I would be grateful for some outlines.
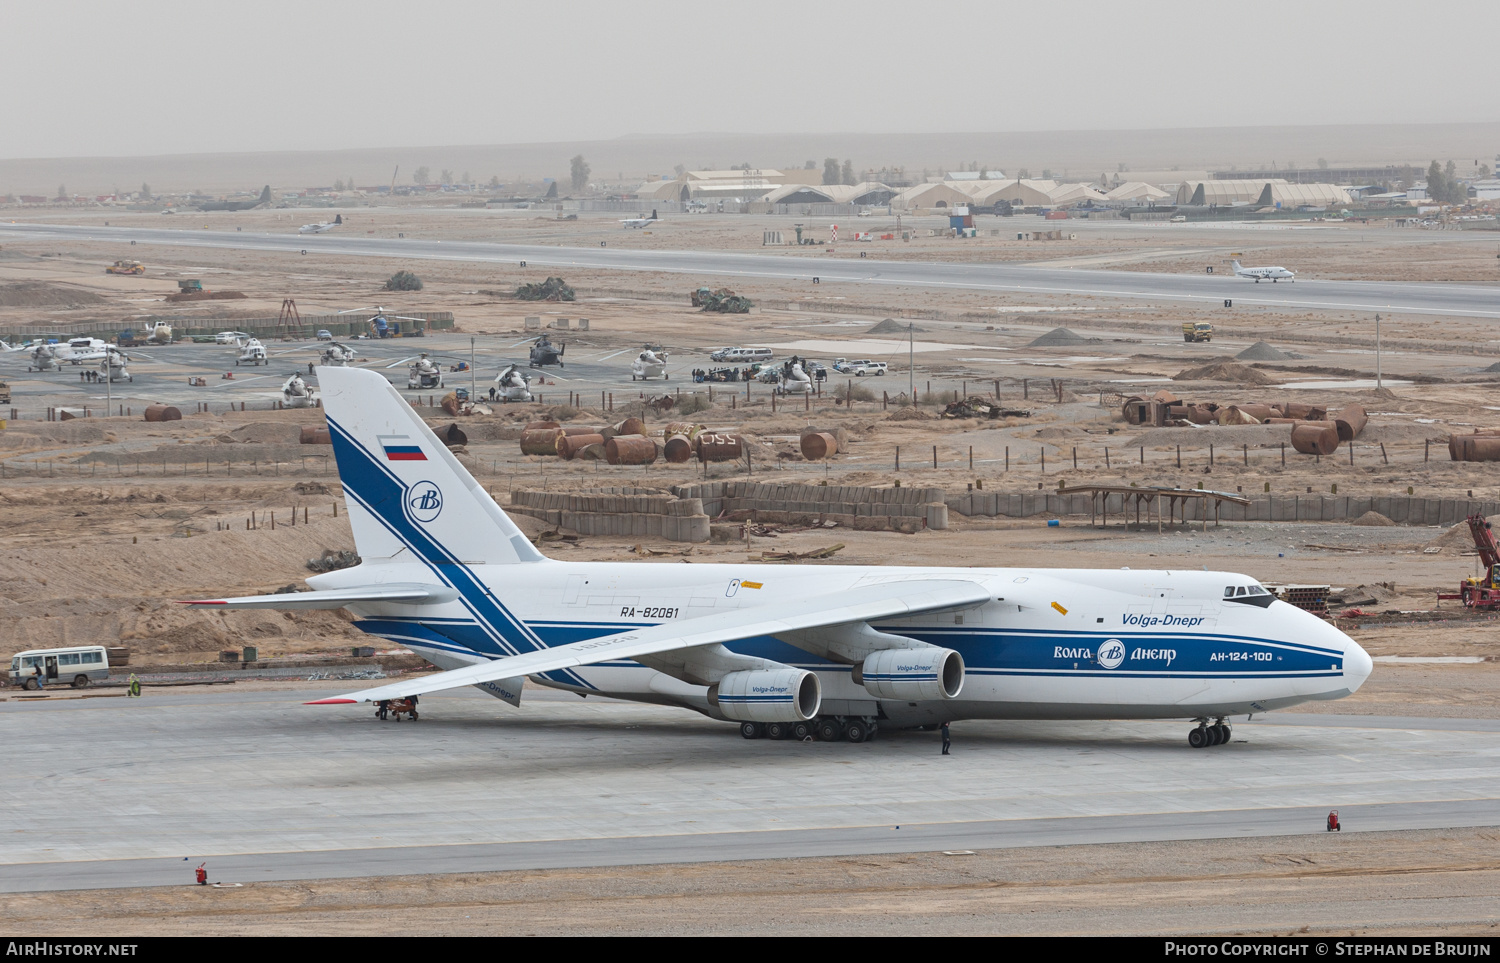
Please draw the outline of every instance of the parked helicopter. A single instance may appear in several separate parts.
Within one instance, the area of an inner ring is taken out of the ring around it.
[[[266,351],[263,345],[257,338],[252,337],[247,339],[240,348],[240,352],[236,360],[236,366],[246,363],[258,366],[269,363]]]
[[[128,372],[127,363],[130,359],[128,355],[113,345],[109,345],[106,349],[106,357],[99,363],[100,381],[107,381],[115,383],[128,382],[133,382],[133,376]]]
[[[529,375],[516,364],[512,364],[495,377],[496,386],[490,390],[491,401],[497,399],[509,402],[529,402],[534,399],[529,390]]]
[[[33,350],[26,371],[53,372],[60,370],[55,350],[55,346],[43,343],[36,346]]]
[[[554,346],[547,335],[543,334],[537,342],[530,348],[529,367],[535,368],[555,365],[560,368],[564,367],[563,357],[566,345]]]
[[[370,326],[371,331],[376,338],[383,339],[401,335],[400,325],[391,323],[403,321],[412,322],[408,336],[422,336],[426,320],[421,318],[390,314],[383,306],[377,305],[369,308],[349,309],[337,313],[341,315],[348,314],[368,314],[366,323]]]
[[[327,366],[345,366],[355,359],[356,353],[353,349],[337,341],[333,341],[326,344],[322,350],[320,356],[319,364]]]
[[[443,387],[443,379],[441,366],[435,362],[425,352],[409,366],[408,389],[434,389]]]
[[[647,344],[632,363],[632,381],[660,377],[664,380],[670,380],[666,368],[668,360],[668,352],[661,346]]]
[[[284,383],[282,389],[282,398],[284,407],[291,408],[305,408],[315,406],[315,390],[303,380],[300,373],[294,372]]]

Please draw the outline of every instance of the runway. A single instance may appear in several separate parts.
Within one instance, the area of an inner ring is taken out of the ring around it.
[[[326,690],[306,683],[274,689],[210,688],[149,692],[141,701],[112,696],[0,702],[17,759],[0,797],[9,832],[0,863],[0,892],[182,884],[205,859],[212,879],[229,882],[931,851],[1320,833],[1328,809],[1339,808],[1347,832],[1500,825],[1500,721],[1283,714],[1236,726],[1231,745],[1191,751],[1180,723],[964,723],[955,727],[954,756],[941,757],[934,733],[886,732],[864,745],[740,740],[734,727],[678,710],[529,690],[520,711],[470,691],[424,698],[419,723],[377,722],[366,708],[303,706]]]
[[[1241,306],[1488,318],[1500,318],[1500,287],[1467,284],[1302,280],[1275,284],[1221,275],[1177,275],[1036,266],[1013,262],[992,264],[883,261],[879,259],[818,256],[799,257],[718,252],[656,251],[322,235],[304,236],[240,232],[28,224],[0,224],[0,237],[104,242],[287,253],[520,264],[555,271],[578,269],[660,272],[724,278],[758,278],[945,289],[1195,303],[1218,306],[1228,299]]]

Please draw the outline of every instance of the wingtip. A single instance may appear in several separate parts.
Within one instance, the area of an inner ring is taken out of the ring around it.
[[[228,600],[174,600],[175,604],[192,605],[226,605]]]
[[[352,698],[331,698],[320,700],[312,701],[304,703],[306,705],[321,705],[344,704],[356,704],[357,700],[353,699]]]

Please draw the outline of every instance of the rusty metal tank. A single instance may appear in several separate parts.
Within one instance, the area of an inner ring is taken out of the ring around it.
[[[640,465],[653,463],[657,456],[657,446],[654,440],[640,435],[621,435],[604,441],[606,460],[610,465]]]
[[[182,419],[181,411],[177,407],[161,404],[152,404],[145,409],[144,420],[150,422],[177,421]]]
[[[838,444],[834,435],[824,432],[816,432],[803,435],[800,440],[800,447],[803,457],[810,461],[822,460],[838,453]]]
[[[1338,449],[1339,441],[1338,429],[1329,422],[1306,422],[1293,427],[1291,435],[1292,445],[1297,451],[1306,454],[1329,455]]]
[[[554,429],[562,427],[557,421],[544,420],[540,421],[531,422],[526,425],[524,430],[531,430]]]
[[[544,456],[557,454],[558,441],[566,436],[560,428],[527,430],[523,432],[520,439],[521,452],[526,455],[539,455]]]
[[[606,441],[600,433],[588,434],[564,435],[557,440],[556,447],[557,454],[565,460],[573,460],[581,450],[591,444],[602,444]]]
[[[331,431],[325,427],[309,427],[305,426],[300,429],[299,443],[305,445],[331,445]]]
[[[1337,428],[1341,441],[1351,441],[1359,436],[1368,423],[1368,417],[1364,407],[1357,405],[1350,405],[1339,411],[1334,413],[1331,418]]]
[[[724,433],[710,432],[702,432],[696,437],[698,458],[702,462],[719,462],[736,460],[744,457],[745,447],[742,437]]]

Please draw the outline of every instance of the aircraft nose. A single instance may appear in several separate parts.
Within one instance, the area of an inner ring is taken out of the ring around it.
[[[1373,666],[1372,658],[1357,642],[1346,636],[1343,667],[1344,675],[1348,688],[1351,693],[1358,690],[1371,673]]]

